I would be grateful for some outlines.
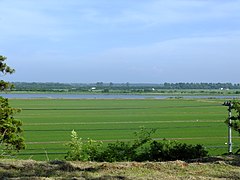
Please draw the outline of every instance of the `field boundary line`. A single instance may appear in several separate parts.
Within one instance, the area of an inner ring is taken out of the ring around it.
[[[199,140],[208,138],[209,139],[227,139],[227,137],[187,137],[183,138],[153,138],[153,140],[192,140],[199,139]],[[26,142],[26,144],[65,144],[69,142],[70,140],[68,141],[51,141],[47,142],[49,141],[41,142]],[[125,141],[131,141],[136,139],[117,139],[115,140],[94,140],[97,141],[108,142]],[[240,139],[240,137],[236,136],[235,136],[231,138],[235,139]],[[82,141],[88,141],[86,140],[88,139],[84,140]]]
[[[104,124],[137,124],[141,123],[145,124],[152,123],[210,123],[223,122],[223,120],[191,120],[182,120],[178,121],[127,121],[123,122],[121,121],[101,122],[80,122],[58,123],[24,123],[24,126],[47,125],[87,125]]]
[[[69,110],[118,110],[135,109],[153,109],[170,108],[197,108],[202,107],[206,108],[211,107],[218,107],[222,106],[217,104],[213,105],[212,104],[210,105],[191,105],[175,106],[155,106],[139,107],[106,107],[102,108],[90,107],[74,108],[22,108],[22,110],[30,111],[33,110],[48,110],[53,111],[64,110],[68,111]]]

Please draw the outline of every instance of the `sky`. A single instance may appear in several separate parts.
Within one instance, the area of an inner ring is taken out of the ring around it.
[[[240,0],[66,0],[0,0],[1,11],[0,16],[0,54],[7,57],[7,64],[17,70],[13,75],[1,76],[2,79],[13,82],[52,82],[75,83],[115,82],[122,83],[128,82],[133,83],[196,82],[224,82],[239,83],[240,71]]]

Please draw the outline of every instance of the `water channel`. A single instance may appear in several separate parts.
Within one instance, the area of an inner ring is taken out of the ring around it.
[[[171,95],[157,95],[151,94],[153,95],[143,94],[70,94],[50,93],[0,93],[0,96],[11,99],[43,99],[41,98],[50,99],[158,99],[177,98],[197,99],[205,98],[206,99],[212,99],[210,98],[219,99],[239,99],[240,95],[232,95],[226,96],[220,95],[216,96],[204,95],[191,96]]]

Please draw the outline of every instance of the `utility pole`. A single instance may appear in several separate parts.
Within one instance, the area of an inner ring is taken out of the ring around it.
[[[228,106],[228,153],[231,154],[232,154],[232,131],[231,126],[232,122],[231,119],[232,115],[231,111],[233,104],[232,105],[231,101],[227,101],[223,103],[224,106]]]

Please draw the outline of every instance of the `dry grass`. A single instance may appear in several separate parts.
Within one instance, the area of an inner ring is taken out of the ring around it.
[[[194,179],[240,179],[240,158],[237,156],[232,156],[230,157],[219,157],[203,159],[202,161],[182,162],[184,161],[160,162],[146,162],[142,163],[132,162],[101,163],[91,162],[77,162],[53,161],[48,162],[28,160],[8,160],[4,159],[0,160],[0,179],[17,179],[15,180],[23,179],[30,180],[34,179],[38,180],[60,179],[99,180],[103,179],[120,180],[137,179],[142,180],[149,179]]]

